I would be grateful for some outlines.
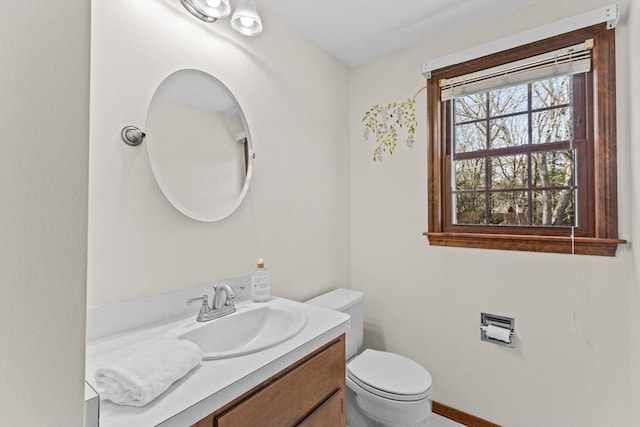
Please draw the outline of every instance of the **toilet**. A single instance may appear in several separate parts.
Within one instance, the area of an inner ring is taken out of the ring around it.
[[[346,313],[351,316],[351,326],[346,335],[347,382],[347,424],[352,427],[388,426],[399,427],[423,427],[431,413],[432,405],[432,377],[426,369],[411,359],[389,352],[366,349],[357,355],[363,344],[363,292],[341,288],[324,294],[307,301],[308,304]]]

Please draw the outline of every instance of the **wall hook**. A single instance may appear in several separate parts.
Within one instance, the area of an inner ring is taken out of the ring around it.
[[[146,135],[145,133],[141,131],[138,127],[132,126],[127,126],[122,129],[121,135],[124,142],[128,145],[132,146],[136,146],[140,145],[143,141]]]

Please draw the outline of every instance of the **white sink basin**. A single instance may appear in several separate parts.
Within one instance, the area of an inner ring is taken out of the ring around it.
[[[166,336],[191,341],[198,345],[202,351],[204,360],[210,360],[228,358],[257,352],[274,346],[288,340],[298,334],[306,326],[307,318],[305,313],[294,306],[280,303],[276,300],[265,303],[259,303],[239,306],[236,312],[217,319],[206,322],[195,322],[195,315],[193,320],[184,325],[175,328],[167,332]]]

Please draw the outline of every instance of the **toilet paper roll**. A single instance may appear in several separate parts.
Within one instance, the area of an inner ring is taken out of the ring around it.
[[[510,335],[510,329],[504,328],[499,327],[494,325],[487,325],[485,333],[487,337],[509,343],[511,342]]]

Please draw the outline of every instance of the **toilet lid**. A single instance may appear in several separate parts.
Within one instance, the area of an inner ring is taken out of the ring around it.
[[[357,384],[366,390],[379,396],[395,400],[411,401],[418,400],[428,397],[431,393],[432,379],[428,371],[423,367],[411,359],[392,353],[367,349],[360,355],[354,358],[347,366],[348,376]]]

